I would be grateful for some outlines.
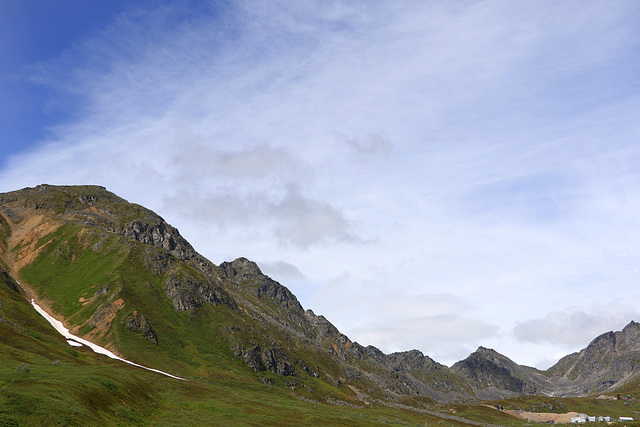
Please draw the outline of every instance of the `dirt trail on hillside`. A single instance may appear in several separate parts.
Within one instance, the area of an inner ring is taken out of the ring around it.
[[[575,412],[569,412],[564,414],[550,413],[539,413],[522,411],[508,410],[503,411],[518,418],[533,422],[553,422],[556,424],[567,423],[571,423],[571,419],[579,415],[579,413]]]

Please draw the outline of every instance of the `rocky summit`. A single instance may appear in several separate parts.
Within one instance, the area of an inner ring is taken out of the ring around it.
[[[217,379],[282,390],[303,402],[365,408],[379,406],[427,411],[435,404],[478,401],[519,396],[581,396],[612,392],[640,376],[640,324],[632,322],[621,331],[603,334],[582,351],[565,357],[546,372],[520,365],[495,351],[482,347],[450,368],[415,350],[387,354],[372,346],[352,341],[324,317],[304,308],[288,288],[263,274],[257,264],[243,257],[217,266],[198,253],[174,228],[154,212],[120,198],[100,186],[41,186],[0,194],[0,276],[1,282],[0,325],[8,338],[1,343],[3,353],[19,360],[26,348],[80,365],[89,363],[84,355],[57,343],[45,326],[24,336],[25,331],[32,331],[33,316],[28,305],[20,305],[23,315],[10,315],[7,308],[32,298],[77,335],[105,347],[123,357],[172,374],[205,382]],[[100,409],[92,416],[100,418]]]

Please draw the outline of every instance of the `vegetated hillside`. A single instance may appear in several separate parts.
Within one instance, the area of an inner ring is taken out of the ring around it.
[[[640,324],[632,321],[621,331],[604,333],[596,338],[584,349],[579,352],[564,357],[555,365],[546,372],[557,386],[562,388],[571,394],[578,395],[599,392],[611,391],[628,381],[637,380],[640,373]]]
[[[73,333],[91,340],[131,360],[178,376],[209,381],[231,381],[283,391],[304,401],[368,408],[378,406],[429,408],[432,403],[507,397],[530,394],[553,395],[584,394],[596,390],[608,390],[637,375],[632,359],[612,377],[606,370],[619,364],[613,362],[596,369],[581,368],[580,361],[592,363],[594,356],[578,358],[571,367],[565,359],[547,373],[518,365],[494,351],[482,348],[450,369],[415,350],[388,355],[373,347],[352,342],[325,318],[303,308],[290,290],[261,273],[257,265],[243,257],[217,266],[198,254],[179,232],[154,213],[95,186],[41,186],[0,194],[0,248],[3,269],[19,281],[37,302],[66,323]],[[618,360],[616,355],[636,350],[620,345],[610,359]],[[60,337],[55,339],[62,351],[71,351]],[[608,387],[596,387],[589,382],[594,378]]]
[[[213,377],[190,377],[188,381],[181,381],[131,366],[94,353],[88,349],[71,347],[30,305],[18,285],[6,272],[0,262],[0,387],[0,426],[138,425],[161,426],[250,425],[417,425],[441,423],[444,419],[448,425],[466,425],[454,418],[415,411],[384,407],[357,408],[350,406],[322,405],[295,398],[288,388],[263,385],[234,365]]]
[[[126,201],[99,187],[60,187],[43,185],[0,195],[0,206],[4,227],[1,235],[6,266],[40,304],[65,321],[72,331],[134,361],[181,376],[215,377],[233,367],[260,383],[288,387],[303,399],[366,406],[382,402],[417,406],[470,396],[470,389],[445,367],[416,351],[386,355],[374,347],[364,347],[351,341],[323,317],[304,309],[288,289],[264,275],[255,263],[242,258],[216,266],[197,253],[176,230],[151,211]]]
[[[198,255],[184,239],[158,216],[139,206],[130,204],[98,187],[39,187],[0,195],[0,359],[0,425],[207,425],[216,424],[341,425],[420,424],[445,420],[450,425],[465,425],[457,416],[409,408],[403,402],[420,408],[431,398],[404,399],[404,395],[378,386],[381,382],[400,389],[404,373],[390,375],[386,366],[365,355],[368,350],[385,363],[402,364],[402,355],[388,358],[372,348],[364,349],[353,364],[348,349],[359,349],[322,317],[303,310],[291,292],[260,273],[256,265],[243,259],[217,267]],[[180,381],[106,358],[85,348],[72,347],[29,305],[28,297],[34,298],[78,334],[97,342],[134,361],[186,377],[189,381]],[[429,373],[424,367],[438,364],[413,351],[401,369]],[[352,383],[374,391],[365,397]],[[360,363],[371,371],[356,373]],[[19,277],[25,292],[12,277]]]

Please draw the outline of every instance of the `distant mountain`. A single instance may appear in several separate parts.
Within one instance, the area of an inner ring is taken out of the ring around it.
[[[612,391],[627,381],[638,378],[640,354],[640,326],[633,322],[622,331],[599,336],[583,351],[566,357],[546,372],[519,365],[496,352],[482,347],[449,369],[416,350],[387,354],[372,346],[364,346],[350,340],[324,317],[302,307],[290,290],[263,274],[257,264],[244,258],[215,265],[197,252],[176,230],[155,213],[96,186],[41,186],[0,194],[0,277],[5,284],[0,295],[0,316],[6,316],[2,305],[19,304],[23,318],[42,323],[24,300],[15,278],[32,298],[67,325],[73,333],[105,347],[130,360],[186,378],[228,378],[283,389],[305,401],[366,407],[374,405],[425,407],[438,402],[468,401],[525,395],[570,396]],[[16,341],[2,340],[0,352],[21,352],[28,344],[29,336]],[[65,341],[51,337],[50,351],[69,359]],[[0,317],[0,326],[10,337],[19,322],[8,317]]]
[[[640,372],[640,324],[632,321],[622,331],[605,333],[597,337],[584,349],[579,352],[566,356],[548,370],[547,374],[556,388],[566,395],[582,395],[600,392],[609,392],[630,380],[639,378]]]
[[[612,393],[618,388],[630,381],[640,381],[640,324],[633,321],[621,331],[605,333],[596,338],[583,350],[565,357],[546,371],[520,365],[492,350],[481,347],[467,358],[454,364],[450,369],[471,385],[475,397],[482,399],[496,399],[524,395],[559,396],[583,396],[604,393]]]
[[[548,380],[541,371],[534,368],[519,365],[494,350],[481,347],[465,359],[454,364],[450,369],[471,385],[475,396],[481,399],[496,399],[506,397],[525,395],[546,394]]]

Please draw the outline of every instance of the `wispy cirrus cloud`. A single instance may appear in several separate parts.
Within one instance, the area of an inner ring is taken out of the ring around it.
[[[254,226],[261,223],[266,230],[271,230],[272,236],[281,246],[290,246],[300,249],[306,249],[312,246],[332,243],[336,241],[361,243],[365,240],[358,235],[354,225],[336,208],[325,202],[308,198],[302,195],[295,185],[290,185],[278,200],[261,193],[239,194],[232,188],[227,188],[226,193],[210,197],[202,196],[181,191],[176,195],[165,199],[165,205],[169,209],[181,212],[185,215],[201,222],[226,228],[230,227],[241,228],[247,225]]]

